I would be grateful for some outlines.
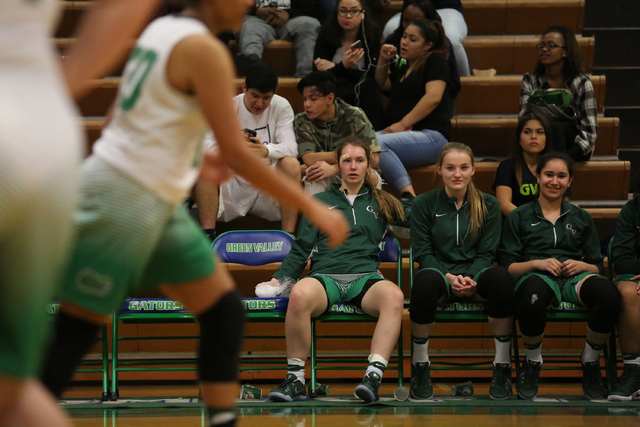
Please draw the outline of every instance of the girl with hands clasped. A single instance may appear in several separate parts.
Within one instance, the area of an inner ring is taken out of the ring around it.
[[[440,23],[423,19],[417,19],[404,30],[399,52],[395,46],[388,44],[382,46],[376,75],[376,79],[382,90],[389,93],[390,99],[385,112],[385,130],[378,133],[378,140],[382,150],[380,154],[380,166],[383,178],[393,186],[408,203],[416,196],[406,168],[414,168],[434,163],[441,149],[447,142],[451,129],[451,98],[448,94],[450,74],[446,56],[448,49],[443,29]],[[407,63],[390,71],[390,64],[398,53]]]
[[[443,179],[444,187],[418,196],[413,202],[410,221],[411,239],[414,261],[419,263],[420,269],[414,280],[411,295],[410,310],[412,341],[411,393],[412,398],[431,398],[433,394],[428,353],[428,340],[434,325],[437,306],[460,299],[486,303],[490,325],[495,335],[496,353],[489,395],[492,399],[503,400],[511,396],[511,367],[510,352],[513,294],[511,279],[506,269],[492,266],[500,237],[501,221],[499,205],[495,198],[476,189],[471,178],[475,173],[473,153],[467,145],[452,142],[445,145],[440,153],[438,173]]]
[[[321,29],[315,44],[314,55],[314,68],[321,71],[329,71],[336,77],[337,85],[337,96],[351,105],[359,107],[363,110],[376,130],[380,129],[382,125],[382,96],[375,80],[375,65],[380,47],[381,34],[375,23],[367,17],[364,0],[342,0],[337,2],[334,11]]]
[[[515,281],[515,313],[521,329],[526,355],[516,386],[519,398],[532,399],[536,397],[542,360],[541,347],[546,321],[546,308],[553,303],[565,302],[588,307],[590,311],[585,346],[581,359],[583,371],[583,392],[588,399],[599,399],[605,396],[599,362],[600,355],[614,327],[620,308],[620,296],[616,287],[602,275],[603,261],[597,232],[592,218],[585,210],[562,200],[573,179],[573,162],[566,154],[548,153],[540,158],[536,171],[539,188],[539,196],[537,200],[527,203],[512,211],[507,217],[504,227],[499,255],[499,264],[507,269]]]

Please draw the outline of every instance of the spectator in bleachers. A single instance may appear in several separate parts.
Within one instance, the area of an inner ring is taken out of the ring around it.
[[[260,61],[250,68],[243,85],[243,93],[236,96],[233,100],[237,119],[242,129],[255,132],[256,136],[247,135],[244,142],[252,153],[263,160],[273,168],[282,172],[295,183],[299,184],[301,180],[300,164],[297,158],[298,151],[293,126],[294,113],[288,101],[275,93],[278,83],[278,77],[272,66]],[[293,234],[297,219],[297,209],[281,204],[276,200],[252,186],[242,177],[234,176],[230,180],[218,187],[203,179],[199,179],[196,185],[195,196],[199,214],[200,225],[211,240],[215,239],[216,220],[227,222],[239,217],[252,214],[270,221],[282,220],[281,229]],[[204,143],[205,149],[217,148],[217,143],[212,133],[208,132]]]
[[[521,205],[535,200],[538,195],[538,185],[536,175],[536,170],[540,157],[547,152],[552,152],[550,125],[541,114],[530,113],[519,119],[515,136],[515,145],[512,156],[502,161],[498,167],[493,185],[501,211],[504,216]]]
[[[336,248],[328,248],[326,235],[310,224],[307,218],[303,216],[297,235],[290,252],[270,281],[257,286],[271,286],[278,287],[291,280],[297,280],[311,258],[311,268],[307,276],[296,283],[291,291],[285,322],[288,372],[283,383],[269,393],[269,401],[288,402],[306,399],[305,384],[305,363],[309,354],[311,337],[310,319],[324,313],[335,303],[342,302],[357,306],[370,315],[378,317],[378,321],[372,337],[368,368],[362,381],[355,389],[355,395],[366,402],[376,402],[379,398],[378,391],[382,377],[400,333],[404,300],[404,294],[398,286],[382,277],[378,271],[380,246],[389,223],[402,223],[406,221],[405,210],[398,200],[386,192],[376,189],[370,178],[371,156],[369,139],[358,137],[343,138],[333,154],[338,158],[341,182],[332,185],[330,190],[316,195],[318,199],[332,206],[346,218],[350,225],[351,231],[345,244]]]
[[[380,33],[376,25],[366,12],[364,0],[341,0],[326,23],[322,27],[316,41],[314,53],[314,68],[323,71],[328,71],[334,74],[337,80],[337,96],[352,105],[362,108],[375,130],[381,129],[383,108],[382,103],[382,95],[375,79],[375,66],[378,61],[377,56],[380,50]]]
[[[520,117],[530,112],[540,112],[546,116],[551,125],[555,149],[567,153],[575,161],[589,160],[593,153],[598,130],[597,107],[593,86],[588,76],[584,74],[584,61],[574,33],[568,26],[556,25],[548,28],[543,34],[537,47],[539,59],[533,71],[525,74],[521,85],[520,108]],[[565,96],[557,96],[552,99],[548,91],[562,89]]]
[[[516,385],[518,396],[523,399],[534,399],[537,395],[540,372],[543,361],[541,350],[546,321],[546,310],[549,305],[566,302],[589,308],[590,313],[587,328],[585,348],[581,356],[583,375],[582,385],[584,394],[588,399],[599,399],[605,396],[599,360],[602,352],[614,327],[620,311],[620,292],[603,274],[603,261],[596,227],[588,212],[563,200],[564,194],[573,179],[573,162],[565,153],[547,153],[539,160],[536,172],[539,188],[539,199],[520,206],[509,214],[504,225],[499,254],[499,264],[508,269],[515,282],[515,312],[518,319],[526,354]]]
[[[409,203],[416,195],[406,168],[414,168],[434,163],[438,157],[441,148],[446,144],[451,132],[451,98],[448,93],[448,86],[450,82],[450,72],[447,62],[446,55],[448,48],[443,28],[439,22],[420,19],[415,21],[406,28],[401,42],[400,55],[406,62],[403,66],[390,71],[390,65],[398,52],[395,46],[387,44],[382,46],[376,75],[376,79],[382,90],[390,92],[390,99],[385,112],[385,130],[377,133],[381,148],[380,165],[382,175],[401,195],[403,202]]]
[[[318,6],[315,0],[257,0],[255,6],[246,17],[238,37],[239,51],[237,62],[240,69],[246,62],[248,70],[250,64],[257,58],[262,58],[264,47],[273,40],[279,39],[292,41],[295,47],[297,64],[295,73],[295,77],[301,77],[312,71],[313,61],[313,51],[320,24],[319,18],[320,14]],[[238,71],[243,74],[243,70]]]
[[[395,45],[398,51],[400,50],[400,45],[404,31],[409,24],[418,19],[425,19],[442,23],[442,19],[431,2],[428,0],[409,0],[403,3],[403,8],[400,15],[402,19],[398,21],[398,26],[395,31],[385,38],[385,43]],[[461,88],[461,84],[453,46],[447,38],[449,43],[448,58],[448,62],[451,75],[448,90],[449,95],[455,99],[459,93]],[[403,60],[399,57],[391,66],[402,66]]]
[[[433,396],[428,350],[429,338],[434,327],[437,306],[455,301],[485,302],[490,323],[493,332],[496,351],[489,394],[492,399],[503,400],[511,397],[511,362],[510,349],[513,315],[513,289],[508,271],[502,267],[492,267],[500,237],[501,219],[498,201],[492,196],[475,189],[472,178],[475,172],[473,153],[469,147],[460,143],[451,142],[444,146],[440,153],[438,161],[438,172],[444,183],[444,187],[418,196],[413,202],[410,223],[413,258],[420,266],[412,287],[410,309],[412,343],[411,394],[412,398],[427,399]]]
[[[112,0],[88,3],[74,34],[74,41],[64,53],[64,61],[57,63],[52,40],[65,3],[58,1],[8,1],[2,3],[0,18],[0,426],[34,427],[39,426],[70,426],[71,422],[56,401],[39,380],[46,344],[50,338],[52,317],[44,308],[55,299],[60,284],[59,277],[67,263],[74,236],[73,217],[78,191],[78,169],[85,148],[82,128],[71,95],[78,99],[93,86],[91,80],[102,77],[111,70],[130,47],[130,40],[152,15],[158,0]]]
[[[617,275],[615,281],[622,296],[622,309],[617,326],[617,331],[624,364],[624,369],[618,386],[609,394],[608,399],[614,401],[621,401],[640,400],[640,197],[637,193],[635,198],[625,204],[621,211],[617,221],[615,238],[612,250],[612,259],[609,268],[614,268]]]
[[[382,180],[373,168],[377,167],[379,162],[378,155],[380,148],[375,132],[367,117],[361,109],[348,104],[336,96],[336,80],[333,74],[325,71],[314,71],[300,80],[296,88],[302,95],[305,112],[296,115],[294,121],[294,129],[298,145],[298,155],[306,167],[305,185],[306,191],[312,194],[328,190],[331,184],[340,182],[339,165],[335,155],[335,149],[343,138],[350,136],[357,136],[370,143],[372,168],[369,172],[373,183],[379,188]]]
[[[182,203],[200,173],[215,183],[220,183],[234,171],[260,189],[301,210],[329,236],[332,243],[341,243],[349,228],[343,216],[310,197],[251,153],[241,137],[233,105],[233,65],[226,46],[212,35],[222,29],[239,30],[251,0],[218,1],[190,0],[190,6],[179,15],[162,17],[153,21],[142,33],[125,68],[113,116],[82,167],[83,184],[80,205],[75,216],[77,241],[59,292],[60,311],[43,375],[44,383],[59,397],[70,380],[83,355],[94,345],[101,326],[129,295],[143,289],[158,289],[169,298],[179,301],[197,317],[200,325],[199,370],[203,402],[208,410],[206,426],[235,426],[234,404],[239,388],[237,381],[237,360],[243,335],[244,311],[232,278],[226,268],[217,268],[209,242]],[[215,132],[221,150],[202,153],[201,144],[208,127]]]
[[[463,42],[467,35],[468,30],[464,17],[462,4],[460,0],[430,0],[439,15],[446,34],[452,45],[454,50],[457,67],[457,71],[460,76],[470,76],[470,68]],[[383,29],[383,38],[388,38],[401,25],[404,18],[404,13],[395,14],[388,22]],[[404,0],[402,10],[405,11],[409,4],[415,4],[420,3],[413,0]],[[426,16],[426,19],[433,19]],[[417,19],[417,16],[412,19]]]

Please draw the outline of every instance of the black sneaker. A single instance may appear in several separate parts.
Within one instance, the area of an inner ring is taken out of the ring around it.
[[[519,398],[522,399],[532,400],[537,396],[538,390],[539,380],[542,363],[530,361],[526,357],[522,366],[521,371],[517,378],[516,389]]]
[[[582,364],[583,375],[582,386],[584,396],[591,400],[601,399],[606,395],[606,390],[604,386],[599,361],[583,363]]]
[[[301,401],[307,399],[305,387],[303,383],[293,374],[287,374],[286,378],[277,389],[271,390],[268,396],[268,400],[276,402],[284,402]]]
[[[370,372],[369,374],[365,375],[363,379],[357,387],[355,388],[354,395],[362,400],[367,403],[377,402],[379,399],[378,391],[380,386],[381,378],[378,374],[374,372]]]
[[[511,376],[511,364],[494,364],[491,384],[489,390],[489,397],[493,400],[506,400],[512,395]]]
[[[618,386],[609,394],[608,399],[610,401],[636,401],[640,400],[640,365],[634,364],[624,364],[624,369]]]
[[[411,365],[411,374],[410,397],[418,399],[429,399],[433,397],[434,393],[432,382],[430,376],[430,362],[420,362]]]

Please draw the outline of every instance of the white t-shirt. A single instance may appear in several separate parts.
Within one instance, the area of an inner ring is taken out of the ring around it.
[[[187,195],[198,176],[202,141],[208,126],[195,97],[184,93],[171,86],[167,78],[166,68],[168,59],[175,45],[190,36],[209,32],[202,22],[192,18],[177,16],[166,16],[153,21],[140,36],[125,68],[116,103],[114,118],[106,128],[94,148],[94,154],[141,184],[169,203],[180,203]]]
[[[274,95],[269,106],[260,115],[255,115],[248,111],[244,103],[244,94],[239,94],[233,98],[236,115],[239,123],[241,127],[251,129],[257,131],[257,136],[267,148],[269,152],[268,157],[272,165],[279,159],[286,156],[298,157],[298,148],[293,127],[294,114],[290,103],[284,98],[278,95]],[[212,132],[208,132],[205,138],[204,148],[217,148],[217,142]]]

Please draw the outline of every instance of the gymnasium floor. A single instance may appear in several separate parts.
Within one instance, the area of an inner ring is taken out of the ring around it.
[[[601,401],[588,402],[581,397],[581,387],[579,383],[541,383],[539,396],[533,403],[513,398],[500,403],[488,399],[488,383],[474,383],[474,395],[469,397],[452,397],[451,382],[435,383],[435,400],[418,402],[397,402],[392,396],[395,383],[382,384],[381,403],[366,405],[352,396],[355,383],[330,385],[330,396],[311,402],[299,402],[292,404],[270,403],[263,400],[238,400],[239,426],[283,427],[326,426],[476,426],[640,426],[640,402],[620,403]],[[208,427],[204,420],[204,414],[197,400],[198,389],[195,385],[154,385],[138,386],[122,384],[120,401],[103,403],[95,399],[99,393],[99,386],[75,387],[65,394],[63,406],[68,412],[77,426],[128,427],[164,426],[171,427]],[[253,386],[262,389],[264,396],[278,384],[261,384]]]

